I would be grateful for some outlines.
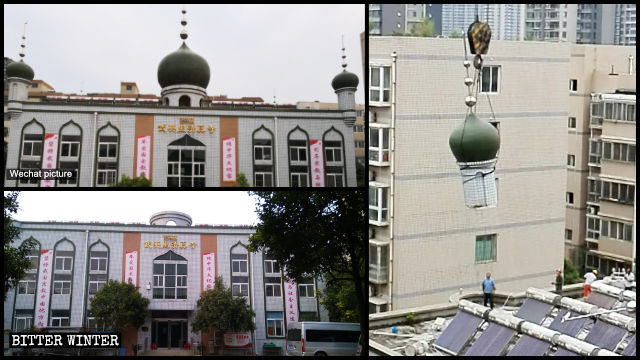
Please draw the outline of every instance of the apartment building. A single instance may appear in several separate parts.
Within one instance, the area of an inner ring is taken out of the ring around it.
[[[446,302],[453,293],[479,289],[486,272],[491,272],[500,291],[523,291],[530,286],[547,287],[553,279],[555,270],[563,265],[566,179],[566,126],[568,99],[566,88],[569,71],[570,44],[540,42],[492,41],[481,75],[476,114],[484,121],[492,119],[492,107],[502,140],[495,173],[498,195],[497,206],[472,209],[465,206],[461,175],[448,143],[450,133],[465,119],[467,89],[463,81],[465,75],[462,39],[387,37],[371,37],[369,55],[369,225],[369,304],[371,313]],[[546,81],[538,81],[543,73]]]
[[[614,43],[620,45],[635,45],[636,33],[636,4],[616,4]]]
[[[568,133],[565,248],[566,257],[581,269],[598,269],[603,274],[609,273],[611,269],[631,265],[632,254],[630,233],[635,229],[633,210],[635,183],[635,47],[600,45],[571,45],[567,130]],[[616,94],[618,89],[634,89],[632,96],[626,91]],[[613,233],[610,220],[616,224]]]
[[[524,40],[524,4],[442,4],[442,11],[443,27],[442,35],[447,36],[451,36],[455,33],[462,35],[466,34],[469,25],[475,20],[476,16],[482,21],[488,23],[492,31],[492,40]]]
[[[434,22],[434,36],[442,34],[442,10],[443,4],[369,4],[369,19],[372,27],[370,30],[370,35],[399,35],[411,32],[414,25],[421,22],[426,18]]]

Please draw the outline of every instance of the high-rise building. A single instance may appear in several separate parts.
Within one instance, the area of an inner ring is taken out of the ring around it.
[[[569,83],[569,104],[567,124],[568,131],[565,249],[566,256],[581,269],[597,269],[603,274],[607,274],[614,268],[631,265],[632,250],[630,233],[635,229],[634,205],[635,181],[635,86],[636,80],[634,59],[635,47],[603,45],[572,45],[571,49]],[[633,89],[633,96],[620,89]]]
[[[428,19],[434,23],[434,36],[442,34],[442,4],[369,4],[369,18],[372,28],[370,32],[371,35],[398,35],[410,33],[414,25]]]
[[[469,25],[475,20],[477,15],[479,20],[488,24],[492,31],[492,40],[522,40],[524,36],[523,30],[524,20],[524,4],[442,4],[442,35],[447,36],[451,36],[455,34],[461,35],[466,34]]]
[[[636,4],[616,4],[615,15],[615,26],[614,43],[618,45],[635,45],[636,33]]]
[[[389,37],[371,37],[369,55],[369,226],[369,304],[371,313],[446,302],[453,293],[479,289],[486,272],[491,272],[500,291],[523,291],[530,286],[546,287],[554,279],[555,269],[562,267],[564,246],[562,241],[565,221],[566,153],[567,84],[570,50],[568,44],[540,43],[492,40],[482,71],[476,114],[484,121],[495,118],[501,141],[495,172],[498,202],[496,206],[477,209],[466,208],[460,172],[449,146],[449,135],[465,118],[467,89],[464,84],[463,48],[461,39]]]

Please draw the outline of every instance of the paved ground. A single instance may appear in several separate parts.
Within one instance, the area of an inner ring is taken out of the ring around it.
[[[193,350],[175,349],[168,350],[166,349],[160,349],[158,350],[151,350],[144,353],[143,356],[191,356],[195,355]]]

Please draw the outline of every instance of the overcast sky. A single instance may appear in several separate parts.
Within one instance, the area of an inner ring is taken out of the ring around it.
[[[262,97],[265,101],[272,102],[275,88],[278,103],[294,103],[298,101],[338,102],[331,86],[331,79],[341,71],[341,37],[343,33],[346,48],[348,69],[361,79],[355,100],[363,105],[364,99],[360,34],[365,30],[364,5],[327,4],[323,5],[242,5],[187,5],[187,45],[208,61],[211,71],[211,78],[207,91],[208,95],[227,95],[231,98],[246,97]],[[181,15],[182,5],[8,5],[4,4],[4,56],[18,61],[24,21],[28,21],[25,62],[34,69],[36,79],[44,80],[60,92],[120,92],[120,81],[136,82],[141,93],[160,95],[161,89],[157,81],[157,66],[163,58],[180,47]]]
[[[193,191],[143,191],[139,192],[127,191],[64,191],[60,192],[42,191],[21,191],[18,197],[20,211],[13,218],[22,221],[71,221],[88,222],[92,221],[129,223],[136,222],[148,224],[150,216],[155,213],[169,210],[182,212],[192,216],[193,224],[228,225],[252,225],[258,222],[255,212],[256,199],[245,192],[233,191]]]

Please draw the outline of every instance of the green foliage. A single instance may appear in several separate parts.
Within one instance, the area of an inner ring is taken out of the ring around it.
[[[235,332],[250,331],[255,330],[255,324],[253,320],[255,314],[248,305],[244,297],[233,298],[231,289],[225,287],[221,276],[217,276],[215,280],[214,289],[203,292],[200,298],[197,302],[197,310],[192,323],[192,331],[209,331],[209,329],[214,328],[218,331],[223,330],[227,330]]]
[[[564,266],[564,284],[566,285],[578,283],[582,282],[582,279],[580,275],[579,271],[572,263],[570,259],[566,258],[565,257]]]
[[[251,186],[247,179],[245,174],[241,172],[237,175],[236,182],[231,186],[234,187],[249,187]]]
[[[137,329],[143,325],[148,312],[149,299],[142,297],[133,284],[120,282],[113,280],[108,280],[104,286],[91,299],[90,304],[90,308],[97,321],[105,324],[107,329],[111,329],[120,332],[125,326],[132,326]]]
[[[4,293],[4,300],[6,300],[8,291],[12,288],[16,287],[20,279],[24,278],[26,270],[31,267],[31,263],[27,256],[36,246],[36,241],[30,238],[22,243],[19,247],[15,247],[15,243],[19,238],[20,231],[13,223],[14,221],[12,217],[18,210],[19,206],[17,199],[19,192],[5,193],[4,200]]]
[[[414,24],[411,30],[411,36],[428,37],[433,37],[435,33],[434,28],[436,23],[426,18],[421,22]]]
[[[449,37],[452,38],[461,38],[463,37],[463,33],[461,33],[456,29],[454,29]]]
[[[411,312],[410,313],[406,315],[406,323],[409,325],[413,325],[415,323],[414,314],[415,313]]]
[[[355,289],[352,282],[342,280],[332,281],[331,278],[343,278],[346,276],[333,276],[329,274],[325,277],[327,280],[326,289],[323,291],[317,291],[317,293],[320,303],[328,310],[330,321],[335,322],[359,322],[359,309],[356,298]]]
[[[532,41],[534,38],[532,33],[528,33],[530,34],[527,34],[524,38],[525,41]]]
[[[139,177],[135,177],[131,178],[123,174],[120,182],[109,185],[112,187],[151,187],[151,180],[147,179],[144,173]]]

